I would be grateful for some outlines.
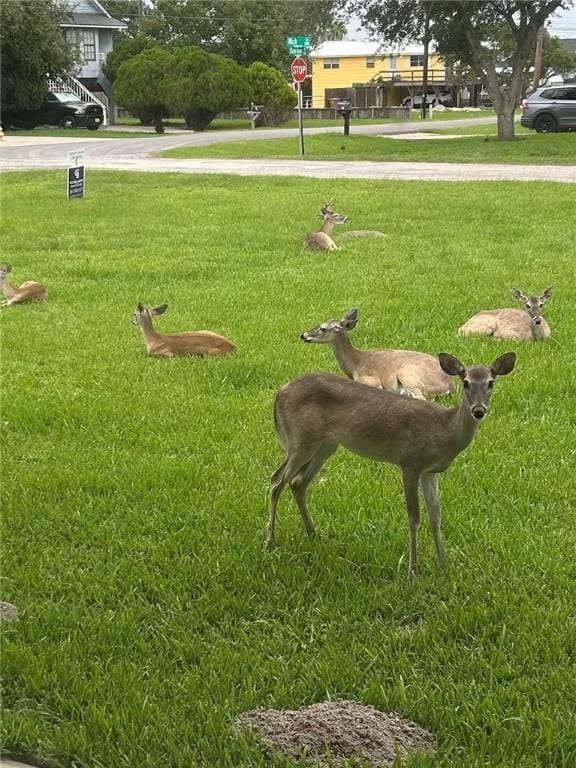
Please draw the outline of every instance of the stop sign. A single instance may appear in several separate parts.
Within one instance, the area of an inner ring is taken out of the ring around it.
[[[307,66],[306,62],[303,58],[297,57],[292,61],[291,66],[291,73],[292,77],[295,82],[302,82],[306,79],[307,75]]]

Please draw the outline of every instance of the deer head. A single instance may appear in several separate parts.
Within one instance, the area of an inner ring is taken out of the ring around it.
[[[339,334],[346,333],[356,327],[358,314],[357,309],[352,308],[339,320],[330,320],[323,323],[319,326],[302,333],[300,338],[304,341],[310,343],[331,343]]]
[[[147,308],[142,303],[138,303],[137,307],[131,318],[131,323],[134,325],[141,325],[147,320],[151,322],[153,316],[161,315],[165,312],[168,306],[166,303],[153,308]]]
[[[440,366],[448,375],[457,376],[461,379],[464,389],[464,399],[473,418],[479,421],[483,419],[487,414],[493,386],[497,376],[507,375],[513,370],[516,360],[516,353],[510,352],[497,358],[490,367],[477,365],[467,368],[456,358],[446,353],[439,353]]]
[[[544,304],[551,297],[552,291],[552,287],[547,287],[542,293],[534,295],[530,297],[526,297],[520,289],[514,288],[512,292],[514,297],[519,301],[525,304],[526,309],[530,318],[531,323],[535,325],[540,325],[542,321],[541,310]]]

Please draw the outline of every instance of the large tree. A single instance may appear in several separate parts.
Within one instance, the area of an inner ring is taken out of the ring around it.
[[[269,126],[276,125],[290,118],[292,111],[298,102],[296,93],[279,70],[260,62],[255,62],[248,67],[252,96],[253,101],[263,107],[259,121],[264,125]]]
[[[555,11],[573,4],[572,0],[543,0],[539,3],[528,0],[499,0],[476,2],[437,2],[433,0],[352,0],[355,9],[369,29],[387,43],[401,43],[410,40],[423,40],[426,20],[429,20],[431,39],[435,41],[439,53],[446,59],[468,68],[476,76],[480,77],[493,102],[497,116],[499,140],[514,139],[514,112],[523,94],[530,68],[533,63],[533,52],[538,31]]]
[[[70,19],[70,12],[68,8],[51,0],[0,0],[1,79],[1,111],[16,111],[39,108],[47,90],[46,76],[61,77],[70,73],[74,68],[77,51],[66,43],[59,24]]]
[[[345,0],[215,0],[148,0],[141,5],[142,13],[137,25],[138,32],[159,44],[199,46],[205,50],[232,58],[241,65],[246,66],[256,61],[286,69],[290,59],[285,43],[285,36],[309,36],[314,44],[327,39],[341,38],[345,31],[344,12]],[[135,16],[130,4],[132,0],[113,0],[108,5],[119,17],[130,21],[132,34],[136,33]]]
[[[229,58],[206,52],[197,47],[183,47],[174,51],[171,56],[171,68],[167,89],[167,103],[173,112],[184,115],[187,127],[199,131],[204,131],[219,112],[237,107],[245,106],[250,100],[251,93],[248,75],[245,70]]]
[[[164,133],[162,121],[170,112],[167,100],[168,96],[168,85],[173,65],[172,57],[169,52],[156,48],[149,48],[125,61],[119,68],[114,85],[114,97],[118,104],[130,110],[139,116],[149,118],[154,124],[157,133]]]

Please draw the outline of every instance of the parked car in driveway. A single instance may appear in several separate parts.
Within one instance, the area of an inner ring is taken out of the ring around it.
[[[576,84],[570,85],[563,84],[557,85],[540,87],[522,101],[522,108],[523,112],[520,122],[522,126],[535,130],[540,133],[545,133],[566,130],[576,130]]]
[[[48,93],[42,105],[36,110],[25,110],[18,112],[7,112],[2,115],[2,123],[5,130],[10,127],[27,128],[32,128],[43,125],[58,126],[64,128],[85,127],[91,130],[97,130],[103,122],[103,109],[99,104],[82,101],[75,93],[66,91]]]
[[[426,103],[428,107],[433,108],[440,104],[447,107],[453,106],[453,99],[452,94],[448,91],[444,91],[436,92],[431,90],[426,93]],[[417,109],[421,109],[422,101],[422,94],[418,93],[413,96],[409,96],[403,99],[402,106]]]

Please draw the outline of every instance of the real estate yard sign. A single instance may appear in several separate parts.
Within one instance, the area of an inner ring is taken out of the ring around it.
[[[69,166],[67,172],[67,193],[68,199],[77,198],[83,198],[85,189],[85,168],[83,164],[84,154],[84,150],[75,150],[68,153]]]

